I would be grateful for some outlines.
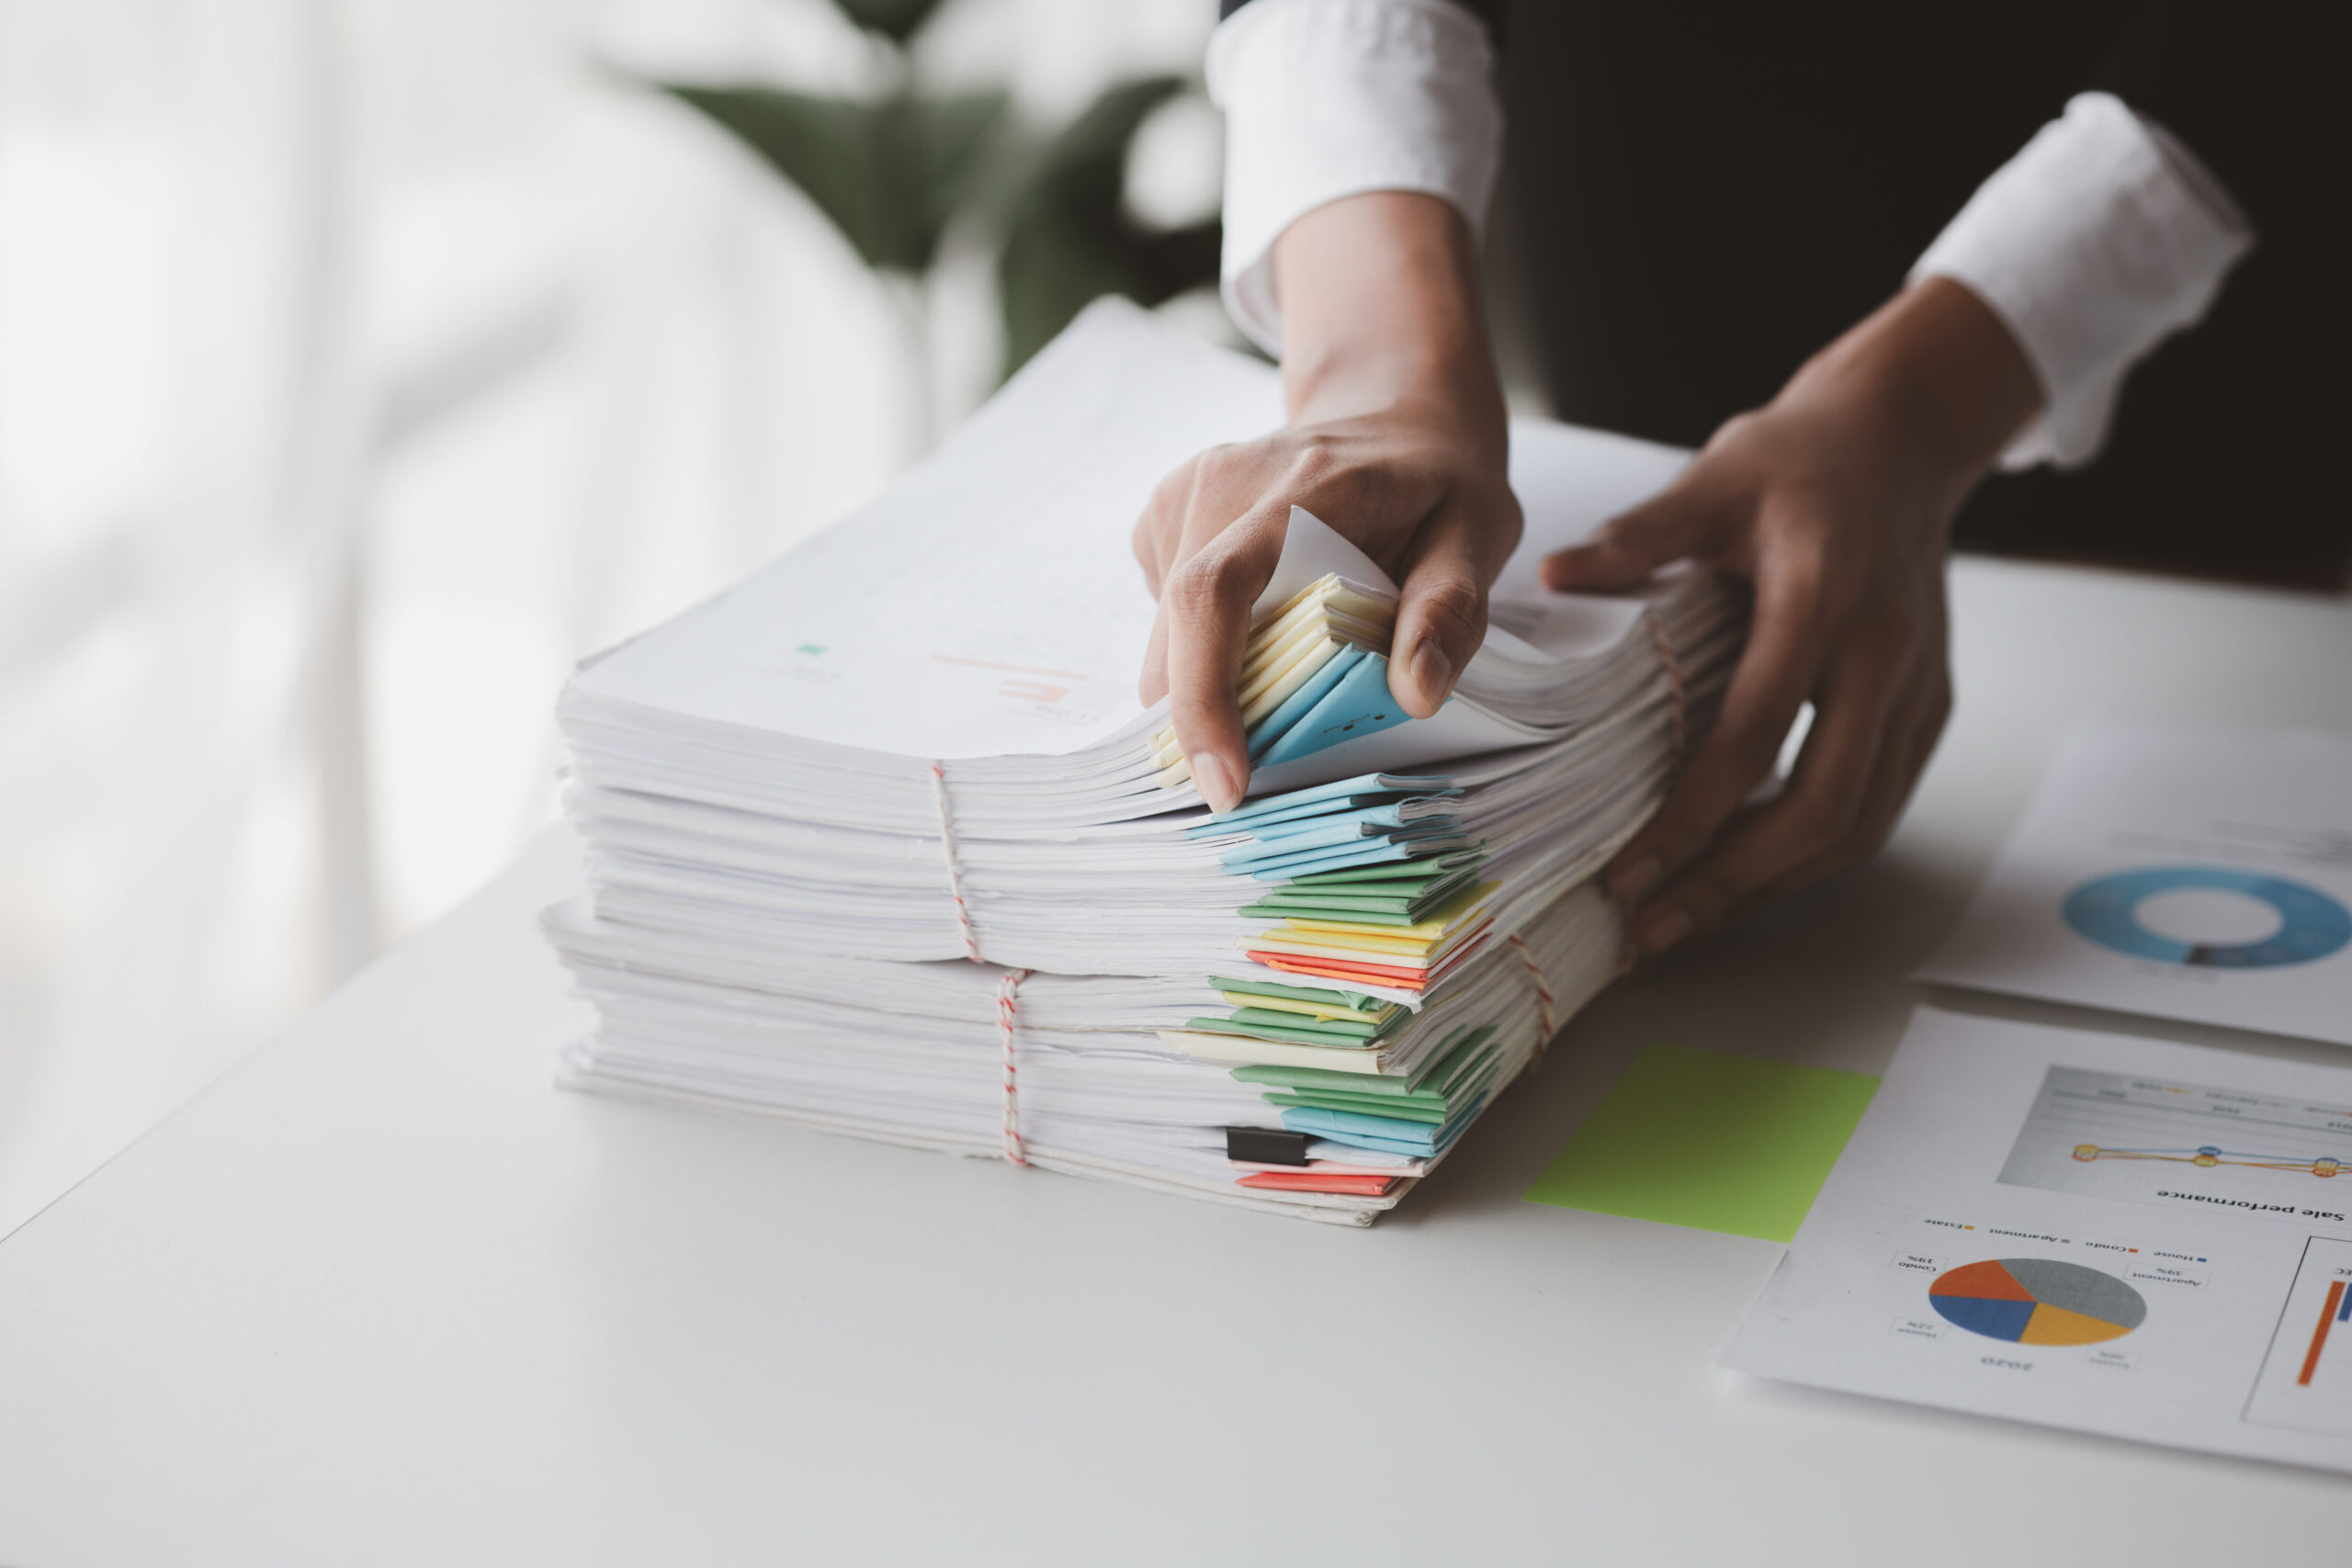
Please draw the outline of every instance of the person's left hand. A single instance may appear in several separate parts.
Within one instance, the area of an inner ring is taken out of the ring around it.
[[[1752,628],[1714,726],[1657,815],[1605,869],[1603,887],[1636,911],[1632,932],[1638,951],[1653,954],[1719,926],[1747,903],[1869,857],[1885,840],[1937,741],[1951,709],[1943,564],[1950,520],[2005,443],[2041,405],[2039,380],[2006,326],[1963,285],[1931,277],[1905,292],[1805,366],[1769,407],[1727,422],[1674,486],[1602,528],[1591,543],[1547,558],[1544,581],[1555,591],[1611,592],[1640,586],[1657,568],[1685,558],[1746,577],[1755,591]],[[1768,805],[1742,807],[1771,768],[1803,705],[1815,713],[1786,790]]]

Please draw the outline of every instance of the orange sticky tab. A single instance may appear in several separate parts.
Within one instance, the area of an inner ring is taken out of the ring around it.
[[[1260,1172],[1239,1179],[1238,1184],[1246,1188],[1350,1195],[1384,1196],[1396,1179],[1387,1177],[1329,1175],[1311,1172],[1286,1173]]]

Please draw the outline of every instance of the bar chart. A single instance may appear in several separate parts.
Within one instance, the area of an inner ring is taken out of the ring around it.
[[[2250,1423],[2352,1437],[2352,1242],[2314,1236],[2307,1242],[2245,1416]]]

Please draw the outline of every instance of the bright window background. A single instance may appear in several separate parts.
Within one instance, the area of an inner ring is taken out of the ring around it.
[[[296,1016],[333,983],[492,876],[555,811],[552,701],[572,660],[717,589],[867,497],[988,390],[998,349],[982,256],[952,254],[932,295],[933,377],[916,382],[903,312],[810,208],[709,127],[630,82],[632,72],[858,91],[876,72],[866,43],[822,0],[0,0],[0,1233],[17,1224]],[[1022,115],[1054,123],[1119,75],[1196,70],[1215,0],[951,0],[916,62],[925,80],[1009,85]],[[1215,209],[1218,154],[1213,116],[1182,100],[1146,128],[1129,168],[1130,204],[1170,224]],[[1169,308],[1216,333],[1214,301],[1193,297]]]

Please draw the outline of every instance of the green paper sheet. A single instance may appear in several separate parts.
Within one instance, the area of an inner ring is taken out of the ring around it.
[[[1666,1045],[1645,1048],[1524,1196],[1538,1202],[1782,1242],[1790,1242],[1880,1082],[1870,1075]]]

